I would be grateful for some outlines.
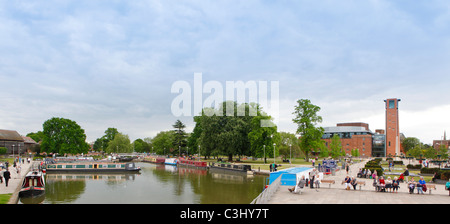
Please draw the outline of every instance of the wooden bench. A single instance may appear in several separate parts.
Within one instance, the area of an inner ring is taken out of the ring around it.
[[[426,184],[427,189],[429,192],[430,195],[432,190],[431,189],[437,190],[436,189],[436,185],[432,184]]]
[[[365,181],[357,181],[357,185],[359,185],[359,189],[360,191],[363,184],[365,186],[366,185]],[[341,184],[342,186],[345,182],[346,184],[346,181],[342,181]]]
[[[329,188],[331,188],[331,184],[335,184],[335,180],[321,180],[321,183],[328,183],[329,184]]]

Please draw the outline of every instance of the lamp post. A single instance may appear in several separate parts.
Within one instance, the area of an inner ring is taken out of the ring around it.
[[[201,159],[200,150],[201,149],[200,145],[198,145],[199,151],[199,161]]]
[[[263,145],[264,151],[264,165],[266,162],[265,149],[265,147],[267,146]]]
[[[275,163],[275,151],[276,143],[273,143],[274,149],[274,165]]]
[[[291,166],[292,155],[292,153],[291,146],[293,145],[289,144],[290,148],[290,158],[289,162]]]
[[[13,160],[14,158],[14,149],[15,145],[14,144],[12,145],[13,149]]]

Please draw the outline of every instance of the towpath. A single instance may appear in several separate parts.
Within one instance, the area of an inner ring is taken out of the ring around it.
[[[9,170],[11,174],[11,178],[9,181],[8,186],[7,188],[3,177],[3,183],[0,183],[0,194],[9,194],[11,193],[12,195],[8,203],[9,204],[16,204],[18,201],[18,193],[20,190],[23,178],[27,173],[35,162],[33,160],[29,163],[25,161],[24,163],[20,163],[21,168],[19,174],[16,170],[12,165],[13,164],[9,164]]]

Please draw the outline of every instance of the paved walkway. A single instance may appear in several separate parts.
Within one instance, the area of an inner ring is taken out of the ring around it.
[[[16,204],[18,199],[18,191],[20,190],[22,183],[23,178],[27,173],[30,169],[33,163],[33,161],[29,163],[28,164],[25,160],[25,163],[21,163],[21,169],[20,173],[17,173],[16,169],[12,166],[12,164],[9,165],[9,170],[11,174],[11,178],[8,183],[8,187],[7,188],[3,177],[3,183],[0,183],[0,194],[7,194],[11,193],[13,194],[8,204]]]
[[[339,170],[334,177],[333,175],[324,176],[324,179],[335,180],[335,184],[332,184],[330,188],[329,185],[323,182],[319,189],[304,188],[302,194],[293,194],[288,191],[289,186],[280,186],[279,190],[274,194],[268,204],[450,204],[450,198],[449,193],[442,184],[436,184],[436,190],[432,190],[431,196],[428,190],[423,196],[422,194],[418,195],[416,189],[414,194],[409,194],[406,183],[401,183],[398,193],[382,192],[376,192],[372,186],[373,180],[371,179],[358,178],[359,181],[365,181],[366,185],[359,190],[359,186],[357,186],[357,190],[345,190],[343,185],[340,184],[347,174],[345,170]],[[350,166],[349,176],[355,176],[355,178],[359,168],[363,168],[367,160],[354,164]]]

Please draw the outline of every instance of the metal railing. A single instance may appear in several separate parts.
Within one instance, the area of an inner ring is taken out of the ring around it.
[[[273,194],[277,192],[281,184],[281,180],[282,174],[274,181],[259,195],[249,204],[265,204],[270,200],[273,195]]]

